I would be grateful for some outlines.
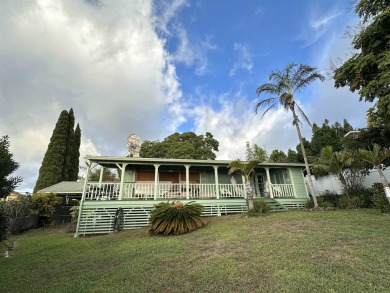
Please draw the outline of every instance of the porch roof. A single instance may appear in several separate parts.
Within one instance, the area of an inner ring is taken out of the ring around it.
[[[104,156],[86,156],[85,159],[91,161],[89,162],[97,163],[103,166],[109,166],[118,163],[118,164],[125,163],[137,165],[151,165],[155,164],[166,165],[182,165],[205,166],[220,166],[227,167],[232,160],[206,160],[184,159],[176,159],[154,158],[142,158],[126,157]],[[264,162],[257,165],[260,167],[296,167],[305,168],[305,165],[301,163],[278,163]]]
[[[82,194],[83,190],[84,182],[68,181],[63,181],[58,183],[40,190],[37,192],[46,193],[67,194]]]

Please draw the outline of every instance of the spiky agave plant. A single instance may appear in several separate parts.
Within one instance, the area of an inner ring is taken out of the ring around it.
[[[203,206],[199,204],[192,202],[188,202],[186,205],[179,201],[174,202],[164,202],[157,204],[151,212],[150,221],[150,227],[149,232],[152,234],[159,234],[170,235],[168,234],[180,235],[199,228],[207,223],[202,219],[201,214],[203,210]]]

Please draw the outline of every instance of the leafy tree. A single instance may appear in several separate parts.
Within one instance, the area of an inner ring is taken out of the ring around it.
[[[387,124],[390,123],[390,64],[389,60],[390,52],[390,2],[387,0],[360,0],[356,6],[355,11],[362,20],[363,28],[353,37],[352,44],[356,52],[341,66],[334,70],[335,87],[341,87],[348,86],[352,92],[359,91],[360,100],[372,102],[376,102],[375,106],[369,113],[371,123]]]
[[[298,156],[297,152],[291,149],[288,149],[287,156],[287,162],[290,163],[298,163]]]
[[[343,149],[344,141],[345,141],[344,137],[346,133],[353,130],[352,126],[345,119],[342,126],[339,122],[335,122],[332,126],[326,118],[321,127],[319,127],[315,124],[313,124],[313,128],[312,133],[313,133],[311,141],[310,146],[311,155],[316,157],[320,155],[322,148],[327,146],[331,146],[334,151],[339,151]]]
[[[307,172],[309,188],[313,198],[315,208],[318,208],[317,198],[317,194],[313,186],[310,169],[304,146],[302,137],[299,125],[301,122],[298,117],[297,111],[310,126],[309,120],[301,108],[296,103],[294,99],[294,95],[314,81],[318,79],[322,81],[324,80],[324,76],[318,73],[315,68],[302,64],[298,66],[295,64],[290,64],[282,71],[277,70],[270,73],[269,77],[270,83],[267,83],[260,85],[255,92],[259,95],[263,93],[270,94],[276,96],[265,99],[257,103],[255,112],[264,107],[267,109],[263,112],[262,118],[269,111],[277,107],[281,106],[286,110],[291,112],[293,116],[293,124],[296,128],[300,144],[301,144],[301,149]]]
[[[111,182],[115,181],[119,181],[119,179],[117,175],[106,168],[103,168],[103,176],[102,181]],[[89,181],[99,181],[101,169],[99,168],[95,169],[89,174]]]
[[[371,164],[375,167],[379,174],[387,197],[390,203],[390,191],[389,184],[385,176],[380,167],[380,164],[390,157],[390,151],[386,149],[381,149],[381,148],[378,144],[374,144],[373,149],[371,150],[367,150],[359,149],[358,151],[358,155],[360,159]]]
[[[261,161],[254,160],[254,161],[243,162],[238,159],[229,163],[229,174],[237,173],[243,176],[245,180],[246,192],[246,194],[248,202],[248,209],[251,210],[254,208],[253,200],[254,196],[254,194],[252,186],[250,182],[252,176],[255,168]]]
[[[252,146],[250,146],[250,144],[247,140],[246,145],[246,150],[245,152],[247,161],[251,161],[255,160],[263,162],[268,160],[268,156],[267,152],[264,148],[260,147],[256,144],[255,144]]]
[[[204,135],[197,135],[192,132],[187,132],[180,134],[176,132],[166,138],[162,141],[144,141],[141,146],[140,156],[146,158],[161,158],[184,159],[215,159],[216,157],[214,151],[218,151],[219,143],[218,141],[214,139],[212,134],[208,132]]]
[[[3,198],[9,195],[10,192],[14,190],[17,185],[22,182],[22,178],[18,176],[13,177],[9,176],[19,168],[19,163],[13,160],[13,154],[9,150],[10,145],[9,141],[9,137],[7,135],[0,138],[0,198]]]
[[[303,137],[302,140],[307,158],[310,163],[312,163],[313,159],[312,153],[311,150],[311,142],[307,140],[307,139]],[[297,161],[300,163],[304,163],[304,157],[302,151],[302,146],[300,142],[296,147],[297,155]]]
[[[345,150],[339,151],[334,151],[331,146],[327,146],[321,150],[321,154],[313,168],[316,174],[324,174],[320,172],[324,172],[336,175],[343,188],[343,190],[346,194],[348,196],[356,191],[361,189],[363,179],[367,173],[364,163],[363,165],[360,160],[358,160],[356,152],[352,151]]]
[[[73,132],[74,121],[73,110],[68,111],[63,110],[60,115],[55,127],[42,163],[36,185],[34,189],[34,193],[44,188],[62,181],[73,180],[77,180],[74,176],[75,172],[75,168],[73,164],[78,160],[79,153],[75,149],[79,149],[79,145],[74,144],[74,130]],[[69,177],[70,174],[73,177]],[[77,167],[78,169],[78,162]]]
[[[269,162],[278,163],[286,163],[287,161],[287,155],[281,150],[276,149],[271,152],[271,153],[268,160]]]

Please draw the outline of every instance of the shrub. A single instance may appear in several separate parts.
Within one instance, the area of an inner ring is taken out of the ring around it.
[[[360,208],[364,206],[363,205],[364,201],[358,196],[351,196],[341,195],[338,202],[338,207],[344,209],[356,208]]]
[[[372,187],[372,200],[374,207],[380,209],[382,213],[390,213],[390,204],[387,198],[386,197],[383,187],[383,185],[379,183],[375,183]]]
[[[351,195],[350,193],[351,198],[356,197],[358,197],[360,200],[359,204],[361,208],[368,208],[373,207],[372,197],[373,189],[371,188],[362,187],[358,189],[356,189]],[[354,200],[357,201],[357,199]]]
[[[79,210],[79,206],[75,205],[74,206],[70,208],[70,214],[72,217],[71,223],[72,221],[72,223],[76,223],[78,219]]]
[[[334,192],[328,191],[330,190],[325,190],[318,199],[322,204],[326,205],[326,207],[335,207],[337,206],[340,195]],[[322,205],[320,204],[320,206],[324,206]]]
[[[21,218],[29,216],[31,213],[31,197],[23,196],[19,195],[16,199],[5,202],[4,206],[6,210],[7,215],[12,219]]]
[[[203,206],[192,202],[185,204],[179,201],[170,203],[168,202],[163,202],[156,205],[154,209],[151,211],[150,222],[150,227],[149,232],[152,234],[162,234],[167,235],[169,234],[180,235],[199,228],[205,225],[205,221],[202,219],[201,214],[203,210]]]
[[[7,203],[3,202],[0,202],[0,242],[4,241],[4,240],[8,239],[9,235],[10,235],[9,230],[9,218],[6,212],[5,205]]]
[[[55,209],[55,207],[59,205],[61,203],[61,199],[55,194],[53,193],[37,193],[32,195],[32,213],[37,215],[39,216],[42,223],[45,224],[49,222],[50,216],[54,213]]]
[[[324,193],[320,195],[322,196],[317,197],[317,201],[320,207],[323,208],[327,208],[336,207],[337,205],[338,199],[340,196],[341,195],[327,191]],[[305,208],[309,209],[314,207],[314,203],[312,199],[313,198],[309,198],[305,204]]]
[[[271,210],[269,203],[263,200],[255,200],[253,204],[254,204],[254,208],[253,209],[249,209],[246,214],[249,217],[258,217],[263,215]]]

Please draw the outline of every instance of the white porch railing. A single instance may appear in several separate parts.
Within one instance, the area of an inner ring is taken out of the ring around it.
[[[270,184],[270,185],[272,192],[273,197],[277,198],[286,197],[295,197],[294,190],[294,188],[292,184]]]
[[[119,199],[120,187],[120,183],[100,183],[92,182],[88,184],[85,199],[90,200],[114,200]],[[147,182],[149,183],[123,183],[123,199],[155,199],[155,183]],[[183,198],[187,198],[186,183],[158,183],[156,197],[158,199]],[[217,198],[216,184],[189,184],[188,199],[198,199]],[[245,198],[244,184],[219,184],[219,198]]]

